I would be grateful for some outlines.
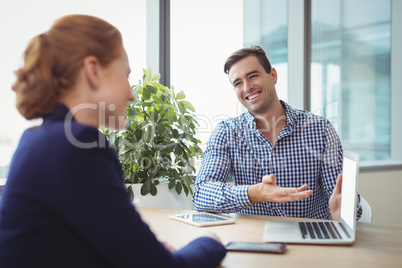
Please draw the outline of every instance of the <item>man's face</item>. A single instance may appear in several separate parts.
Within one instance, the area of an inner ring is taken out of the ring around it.
[[[268,111],[272,104],[277,98],[275,87],[277,80],[277,75],[276,71],[273,67],[270,74],[266,73],[263,67],[255,56],[249,56],[244,58],[233,65],[230,69],[228,75],[238,99],[254,116],[263,115]]]

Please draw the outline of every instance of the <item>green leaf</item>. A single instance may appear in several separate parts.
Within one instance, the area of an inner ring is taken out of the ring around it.
[[[171,132],[174,138],[177,138],[179,134],[178,130],[176,129],[171,129]]]
[[[176,99],[178,100],[182,100],[186,98],[184,97],[186,97],[184,92],[182,91],[181,91],[176,95]]]
[[[153,139],[155,135],[154,133],[154,129],[150,126],[145,132],[144,135],[144,140],[147,144],[148,143]]]
[[[176,115],[172,109],[171,111],[167,113],[167,117],[169,121],[171,124],[175,122],[177,122],[177,118]]]
[[[141,187],[141,191],[140,189],[141,195],[143,195],[144,196],[150,192],[151,188],[151,183],[150,181],[146,181]]]
[[[166,149],[167,154],[168,153],[172,153],[174,151],[175,147],[175,144],[172,140],[172,142],[168,144],[168,145],[163,148]]]
[[[155,196],[157,193],[157,189],[154,183],[150,183],[150,191],[151,195]]]
[[[143,170],[138,170],[136,173],[137,178],[138,176],[138,181],[143,182],[147,179],[148,179],[148,177],[147,173]]]
[[[152,75],[152,71],[150,67],[149,66],[148,71],[147,80],[150,81],[151,81]]]
[[[177,144],[174,150],[175,154],[178,155],[182,155],[183,154],[183,150],[181,146],[178,144]]]
[[[189,191],[186,185],[184,183],[183,185],[183,189],[186,195],[187,197],[189,192]]]
[[[162,105],[162,101],[156,94],[153,98],[154,102],[156,106],[161,106]]]
[[[183,104],[184,104],[187,109],[193,112],[195,112],[195,108],[194,107],[190,102],[183,100],[179,102]]]
[[[143,87],[140,85],[138,85],[137,92],[138,90],[138,94],[136,95],[141,94],[142,96],[143,92]]]
[[[176,192],[180,195],[182,190],[182,186],[181,183],[177,183],[175,188]]]
[[[195,167],[191,166],[193,165],[188,165],[189,169],[190,167],[194,174],[195,172],[196,174],[196,170]]]
[[[135,97],[137,97],[138,91],[138,89],[139,85],[133,85],[132,87],[131,85],[132,92]]]
[[[135,118],[135,117],[137,114],[137,112],[135,108],[128,107],[126,111],[127,111],[127,116],[130,117]]]
[[[131,127],[134,131],[136,129],[139,124],[138,121],[132,121]]]
[[[171,189],[173,189],[175,185],[175,180],[171,180],[169,184],[168,183],[168,188]]]
[[[151,165],[150,168],[153,168],[151,173],[150,176],[151,178],[155,178],[158,172],[158,169],[153,167],[155,166],[153,165]],[[154,162],[156,161],[152,161],[152,164],[156,163]]]
[[[129,183],[133,182],[131,180],[131,175],[128,170],[124,170],[124,177],[123,175],[124,179],[124,182]]]
[[[148,93],[155,94],[156,94],[158,90],[157,88],[151,85],[146,85],[145,88],[150,92]]]
[[[116,136],[113,132],[111,135],[110,133],[109,139],[109,143],[114,145],[116,141]]]
[[[157,74],[154,75],[151,80],[153,82],[155,82],[159,80],[161,76],[158,72]]]
[[[147,69],[143,68],[143,73],[145,77],[146,75],[147,77],[148,73]]]
[[[151,96],[151,93],[147,87],[144,87],[143,90],[143,98],[144,102],[145,100],[149,100]]]
[[[182,103],[180,102],[178,102],[178,106],[180,113],[184,114],[185,113],[187,112],[186,106]]]
[[[155,82],[154,84],[157,88],[161,90],[166,88],[165,87],[165,86],[159,83],[157,83]]]
[[[131,183],[126,189],[129,194],[130,198],[131,203],[134,199],[134,193]]]
[[[160,124],[157,124],[155,127],[157,134],[161,136],[162,135],[165,133],[166,133],[165,127],[164,129]]]

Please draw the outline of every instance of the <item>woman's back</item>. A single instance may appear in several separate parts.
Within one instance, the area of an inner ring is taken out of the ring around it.
[[[98,215],[91,222],[81,222],[79,217],[86,218],[91,214],[94,218],[98,205],[111,206],[106,199],[111,197],[110,190],[124,198],[126,194],[120,178],[119,166],[111,149],[107,147],[81,148],[75,146],[71,141],[82,144],[99,143],[99,133],[97,129],[81,125],[75,122],[71,123],[72,136],[68,140],[65,130],[64,118],[68,111],[66,107],[59,105],[54,113],[45,120],[43,125],[35,129],[27,130],[24,134],[16,151],[11,165],[10,172],[0,205],[1,209],[0,221],[1,225],[0,236],[1,260],[12,258],[22,266],[31,263],[40,263],[57,266],[62,265],[68,266],[70,260],[75,261],[80,259],[94,265],[105,265],[109,262],[93,249],[94,245],[85,243],[85,232],[97,229],[97,221],[109,222],[111,217]],[[133,209],[127,199],[126,208],[130,213]],[[63,259],[60,264],[55,263]]]

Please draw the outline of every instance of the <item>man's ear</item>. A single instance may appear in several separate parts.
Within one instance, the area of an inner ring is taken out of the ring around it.
[[[275,85],[277,82],[277,73],[275,69],[276,68],[271,68],[271,70],[270,75],[273,82]]]
[[[83,64],[84,72],[86,79],[88,83],[91,88],[96,90],[99,87],[100,83],[100,75],[101,67],[100,63],[96,57],[94,56],[88,56],[84,59]]]

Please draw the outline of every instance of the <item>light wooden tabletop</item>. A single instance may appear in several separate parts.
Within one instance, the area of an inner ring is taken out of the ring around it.
[[[251,253],[229,252],[223,261],[221,267],[233,268],[238,267],[278,267],[282,268],[289,267],[338,267],[342,268],[351,267],[402,267],[402,226],[382,226],[369,223],[357,223],[356,241],[352,246],[306,245],[298,245],[288,244],[286,254]],[[165,241],[177,248],[183,247],[192,240],[208,232],[216,232],[224,244],[233,241],[262,242],[265,220],[291,220],[291,218],[285,218],[264,216],[231,214],[236,220],[236,224],[206,227],[197,227],[168,218],[169,214],[185,213],[190,211],[150,208],[137,208],[145,222],[147,222],[160,241]]]

